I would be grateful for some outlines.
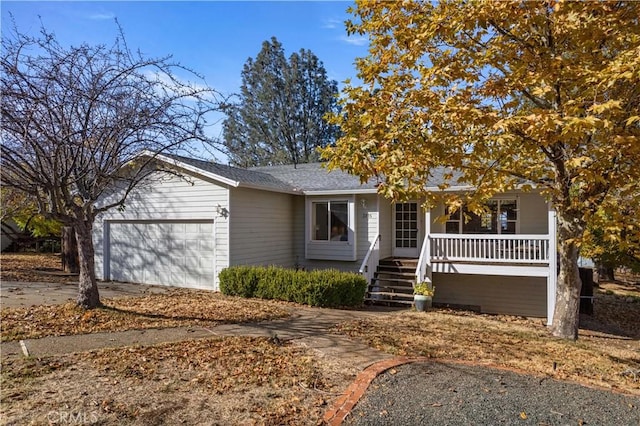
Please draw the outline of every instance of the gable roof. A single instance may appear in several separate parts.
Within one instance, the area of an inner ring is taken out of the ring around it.
[[[363,193],[376,193],[378,181],[375,177],[370,179],[366,183],[361,183],[360,178],[340,170],[329,170],[325,168],[323,163],[306,163],[295,165],[286,165],[253,167],[250,170],[268,174],[304,193],[310,193],[329,192],[334,193],[347,192],[352,193],[356,192]]]
[[[269,174],[254,170],[234,167],[203,160],[171,154],[159,154],[156,158],[160,160],[173,165],[234,187],[244,187],[278,192],[293,193],[299,193],[294,187],[280,180]]]
[[[250,169],[269,174],[295,187],[306,194],[353,193],[376,193],[380,179],[373,177],[361,184],[360,178],[340,170],[329,170],[324,167],[324,163],[306,163],[295,166],[289,165],[254,167]],[[425,184],[425,188],[431,191],[440,191],[438,186],[445,182],[444,175],[451,169],[441,167],[431,170],[431,175]],[[452,185],[452,190],[467,189],[465,185]],[[462,174],[454,171],[452,182],[456,182]]]
[[[324,163],[308,163],[293,165],[261,166],[246,169],[172,154],[160,154],[155,157],[162,161],[233,187],[242,187],[295,194],[319,195],[365,193],[376,193],[379,181],[375,176],[362,184],[360,178],[340,170],[329,170],[324,167]],[[444,175],[449,169],[439,168],[433,170],[431,178],[426,182],[426,190],[438,190],[438,186],[444,182]],[[467,188],[461,185],[451,187],[452,191]],[[458,177],[454,173],[454,181]]]

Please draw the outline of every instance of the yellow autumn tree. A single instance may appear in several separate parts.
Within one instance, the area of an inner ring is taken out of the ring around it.
[[[395,200],[424,196],[431,201],[436,194],[425,194],[424,182],[436,166],[457,170],[456,183],[470,184],[476,189],[461,196],[474,207],[493,195],[523,185],[540,187],[557,211],[560,270],[551,334],[562,338],[577,339],[580,284],[577,262],[579,248],[591,216],[605,208],[612,221],[618,216],[612,196],[622,199],[639,196],[640,158],[640,2],[489,1],[389,2],[358,1],[347,24],[348,32],[369,36],[369,56],[355,60],[361,84],[346,83],[341,115],[334,118],[344,133],[333,148],[323,151],[331,167],[339,167],[364,179],[375,175],[384,179],[379,192]],[[455,181],[452,173],[443,188]]]

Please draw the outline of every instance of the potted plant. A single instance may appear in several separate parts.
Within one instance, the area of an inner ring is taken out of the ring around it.
[[[414,304],[417,311],[423,312],[432,306],[432,299],[435,292],[435,287],[431,283],[427,282],[419,282],[414,287]]]

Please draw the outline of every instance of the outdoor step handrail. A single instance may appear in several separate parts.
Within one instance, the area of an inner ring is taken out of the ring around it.
[[[371,284],[374,274],[379,262],[379,248],[380,234],[375,239],[371,244],[364,258],[359,270],[359,273],[363,275],[367,281],[368,284]]]

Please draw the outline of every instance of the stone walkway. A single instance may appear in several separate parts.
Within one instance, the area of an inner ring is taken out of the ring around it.
[[[365,311],[361,310],[345,310],[310,308],[300,308],[295,311],[291,317],[280,320],[240,324],[226,324],[208,328],[198,326],[97,333],[78,335],[44,337],[36,339],[25,339],[21,341],[4,342],[0,343],[0,353],[4,356],[14,356],[24,354],[25,350],[31,356],[38,357],[60,355],[116,347],[140,345],[149,345],[215,336],[228,336],[277,337],[284,341],[294,340],[296,343],[318,351],[327,356],[346,358],[355,367],[363,369],[374,363],[392,356],[342,336],[328,334],[327,330],[339,322],[371,316],[384,315],[386,310],[374,309]]]
[[[227,324],[206,328],[200,326],[97,333],[82,335],[56,336],[0,343],[0,355],[5,356],[18,356],[27,353],[31,356],[38,357],[58,355],[108,348],[139,345],[149,345],[216,336],[230,336],[277,337],[283,340],[290,340],[328,356],[344,358],[361,370],[378,361],[392,357],[342,336],[328,334],[327,331],[337,323],[348,320],[383,315],[396,309],[374,308],[363,310],[345,310],[302,307],[295,309],[291,317],[285,319],[258,323]],[[65,284],[38,282],[15,282],[3,281],[0,287],[0,299],[3,307],[15,307],[48,304],[64,303],[75,298],[78,284],[71,281]],[[151,293],[163,293],[171,287],[154,286],[114,282],[100,283],[100,292],[103,297],[133,296]]]

